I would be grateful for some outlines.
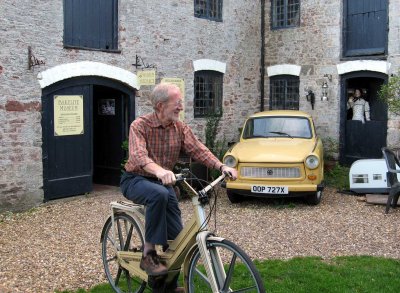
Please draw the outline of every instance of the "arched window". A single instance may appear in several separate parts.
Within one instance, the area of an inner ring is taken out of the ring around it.
[[[276,76],[270,77],[270,110],[299,110],[299,77],[290,75],[278,75]]]
[[[223,84],[223,74],[219,72],[215,71],[205,70],[195,71],[194,82],[194,117],[205,117],[208,115],[222,115],[222,106]]]

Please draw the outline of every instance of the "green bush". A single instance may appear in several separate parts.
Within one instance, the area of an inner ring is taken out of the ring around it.
[[[325,172],[324,176],[326,185],[329,186],[334,187],[341,190],[347,190],[350,188],[349,183],[349,172],[350,168],[348,167],[342,166],[337,163],[336,164],[331,170]]]
[[[390,111],[396,115],[400,115],[400,76],[391,76],[387,84],[383,84],[380,89],[379,88],[378,95],[379,99],[386,103],[388,105],[389,111]]]

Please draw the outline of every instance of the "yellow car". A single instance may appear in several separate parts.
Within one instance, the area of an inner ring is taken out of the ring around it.
[[[223,159],[225,165],[238,169],[238,178],[234,181],[227,180],[226,184],[227,194],[230,201],[234,203],[239,202],[246,197],[263,197],[276,198],[302,196],[309,204],[316,205],[321,201],[322,193],[324,188],[323,151],[322,141],[316,134],[314,124],[311,116],[305,112],[290,110],[274,110],[257,113],[249,117],[244,125],[239,142],[234,145],[228,150]]]

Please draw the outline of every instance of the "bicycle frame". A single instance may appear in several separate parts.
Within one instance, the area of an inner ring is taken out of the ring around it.
[[[182,176],[182,180],[193,194],[191,198],[195,214],[186,224],[175,240],[168,241],[169,246],[167,250],[160,254],[161,260],[165,262],[168,269],[168,276],[166,282],[171,281],[174,276],[181,270],[182,264],[184,274],[187,275],[189,268],[189,263],[193,254],[198,247],[205,266],[208,279],[213,292],[218,292],[217,280],[225,277],[225,272],[218,252],[211,254],[207,253],[206,240],[208,239],[223,240],[223,238],[213,236],[207,231],[206,220],[206,214],[203,206],[199,200],[200,195],[204,195],[216,185],[224,179],[227,175],[223,174],[216,179],[200,191],[196,192],[186,180]],[[148,276],[140,267],[142,252],[119,251],[115,240],[114,245],[117,252],[118,263],[132,275],[139,277],[144,281],[148,282]],[[129,214],[137,223],[143,236],[144,234],[144,221],[145,209],[143,206],[125,202],[111,202],[111,209],[112,227],[114,239],[116,239],[117,232],[114,226],[114,214],[119,211]],[[214,263],[221,264],[217,268],[213,267],[211,257]]]

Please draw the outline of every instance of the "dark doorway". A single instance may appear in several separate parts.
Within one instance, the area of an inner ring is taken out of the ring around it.
[[[342,76],[341,89],[342,87],[341,110],[340,145],[340,163],[343,165],[350,165],[355,161],[361,159],[382,158],[381,148],[386,146],[387,126],[387,106],[378,99],[377,93],[380,87],[387,79],[387,75],[378,73],[360,72],[358,73],[353,73]],[[352,120],[353,113],[347,109],[347,102],[349,97],[352,96],[357,88],[362,89],[364,99],[369,103],[370,109],[370,121],[360,122],[362,121]]]
[[[134,109],[135,90],[113,80],[97,77],[81,77],[63,81],[43,89],[42,101],[43,169],[43,177],[44,199],[48,200],[82,194],[92,191],[94,183],[109,185],[118,185],[121,172],[121,164],[125,156],[124,152],[121,147],[122,143],[127,137],[129,124],[134,120],[135,107]],[[57,112],[57,103],[60,99],[66,103],[82,99],[83,107],[82,113],[68,113],[63,116]],[[64,131],[55,132],[55,122],[67,124],[68,115],[75,116],[79,122],[71,126],[83,131],[71,131],[68,124]]]
[[[93,182],[99,184],[119,186],[119,182],[121,173],[121,164],[125,156],[125,152],[122,148],[122,144],[127,136],[128,122],[126,107],[127,103],[127,96],[118,90],[102,86],[94,86],[93,95],[94,106],[93,109],[93,128],[94,132],[93,143]]]

